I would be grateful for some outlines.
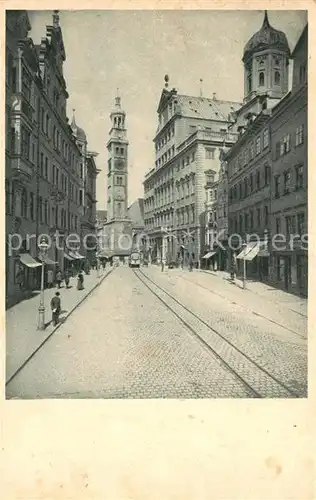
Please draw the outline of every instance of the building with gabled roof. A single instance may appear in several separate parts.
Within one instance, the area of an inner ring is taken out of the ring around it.
[[[220,167],[219,155],[224,143],[230,146],[237,140],[238,134],[229,129],[233,121],[233,115],[242,103],[219,100],[214,94],[212,98],[190,96],[178,94],[176,89],[169,90],[168,77],[166,76],[165,87],[162,91],[157,110],[158,114],[158,126],[154,140],[156,154],[155,165],[146,175],[144,181],[144,219],[151,259],[155,261],[180,259],[186,263],[191,260],[198,261],[202,258],[205,244],[204,228],[205,196],[205,171],[211,169],[218,172]]]

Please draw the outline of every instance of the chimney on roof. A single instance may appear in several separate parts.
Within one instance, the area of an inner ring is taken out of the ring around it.
[[[213,100],[216,100],[216,93],[213,93]]]

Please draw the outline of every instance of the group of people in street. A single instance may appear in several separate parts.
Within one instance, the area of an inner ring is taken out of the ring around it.
[[[55,326],[59,323],[59,317],[61,310],[61,303],[60,292],[56,290],[55,296],[51,299],[52,321],[52,325]],[[60,269],[58,269],[56,273],[56,279],[55,277],[56,285],[57,289],[60,289],[64,280],[65,284],[65,288],[68,289],[70,288],[70,282],[71,274],[67,269],[64,274],[64,277]],[[77,277],[77,287],[76,285],[77,290],[84,290],[84,276],[82,270],[79,270]],[[53,276],[50,276],[51,281],[49,282],[53,283]]]
[[[71,278],[74,277],[74,273],[67,270],[62,274],[61,270],[57,269],[55,277],[55,280],[56,286],[59,290],[62,286],[63,280],[65,283],[65,288],[67,289],[71,288],[70,283]],[[77,274],[77,289],[82,291],[84,282],[83,271],[79,270]],[[47,278],[48,288],[50,288],[54,287],[54,275],[53,271],[49,270],[48,270],[47,274]]]

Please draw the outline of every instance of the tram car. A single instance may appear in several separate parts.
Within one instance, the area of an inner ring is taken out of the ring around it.
[[[140,268],[140,252],[138,251],[132,251],[130,255],[129,262],[129,267],[135,267]]]

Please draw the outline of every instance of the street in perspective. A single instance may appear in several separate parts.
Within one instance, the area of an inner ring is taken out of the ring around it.
[[[308,28],[306,11],[46,11],[6,10],[6,140],[5,159],[6,261],[6,399],[308,398],[308,284],[307,81]],[[187,41],[175,35],[179,25]]]

